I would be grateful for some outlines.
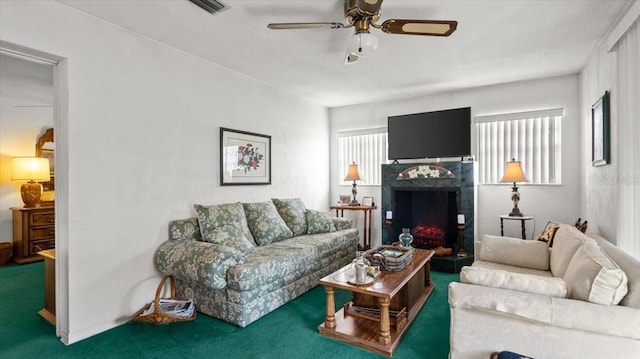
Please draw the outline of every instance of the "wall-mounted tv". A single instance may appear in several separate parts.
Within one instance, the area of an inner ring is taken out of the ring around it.
[[[449,157],[463,157],[471,154],[471,107],[461,108],[388,117],[388,158],[392,160],[403,159],[415,159]]]

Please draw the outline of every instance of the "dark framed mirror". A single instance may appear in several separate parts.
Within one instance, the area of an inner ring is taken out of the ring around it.
[[[54,128],[48,128],[43,135],[38,138],[35,147],[35,153],[36,157],[43,157],[49,159],[50,173],[51,180],[46,182],[42,182],[43,188],[42,200],[43,204],[54,202],[55,194],[55,153],[54,132]]]

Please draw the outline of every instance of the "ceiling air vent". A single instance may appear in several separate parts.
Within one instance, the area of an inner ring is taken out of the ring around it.
[[[203,9],[208,12],[214,15],[225,9],[226,7],[225,5],[218,1],[212,0],[189,0],[189,1]]]

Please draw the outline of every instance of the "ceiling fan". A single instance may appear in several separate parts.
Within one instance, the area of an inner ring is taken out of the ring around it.
[[[380,24],[376,23],[380,19],[382,0],[344,0],[344,13],[346,20],[346,24],[338,22],[283,23],[269,23],[267,28],[277,30],[323,28],[338,29],[354,27],[355,32],[348,47],[345,63],[352,63],[376,49],[378,44],[377,38],[370,34],[370,27],[379,29],[385,33],[394,34],[437,36],[449,36],[457,29],[457,21],[441,20],[423,20],[389,19]]]

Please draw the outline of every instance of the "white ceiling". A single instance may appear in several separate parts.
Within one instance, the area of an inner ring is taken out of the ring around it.
[[[292,94],[324,106],[331,107],[428,94],[514,81],[578,73],[630,0],[452,0],[444,1],[412,0],[388,0],[383,3],[381,20],[392,18],[458,20],[458,29],[449,37],[435,37],[386,34],[376,29],[370,31],[380,40],[376,52],[354,64],[344,65],[345,49],[354,29],[269,30],[266,26],[271,22],[344,22],[342,0],[256,0],[222,0],[229,8],[214,17],[186,0],[138,0],[118,1],[58,0],[67,5],[203,58]]]

